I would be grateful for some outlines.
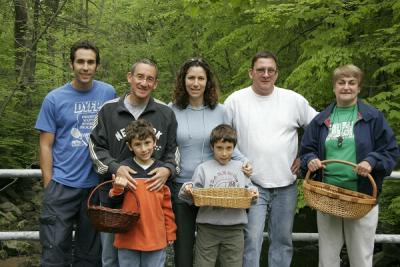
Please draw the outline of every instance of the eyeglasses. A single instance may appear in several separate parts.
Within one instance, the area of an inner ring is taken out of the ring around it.
[[[276,74],[277,73],[277,69],[271,68],[259,68],[255,69],[255,70],[258,75],[262,75],[266,73],[266,71],[268,75],[272,75],[271,76]]]
[[[135,79],[141,82],[147,81],[146,82],[149,84],[154,84],[156,80],[156,78],[151,76],[147,76],[147,77],[141,74],[138,74],[134,75]]]

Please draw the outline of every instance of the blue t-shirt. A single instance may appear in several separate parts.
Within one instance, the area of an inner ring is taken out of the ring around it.
[[[98,184],[98,176],[93,170],[88,147],[89,137],[94,120],[103,103],[116,97],[115,89],[110,85],[106,83],[94,80],[92,88],[86,91],[81,91],[74,89],[70,82],[50,92],[44,99],[35,127],[39,131],[53,133],[55,136],[53,147],[53,175],[52,179],[64,185],[76,188],[87,188],[92,187]]]

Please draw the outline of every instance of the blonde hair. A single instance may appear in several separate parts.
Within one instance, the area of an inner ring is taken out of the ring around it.
[[[344,77],[353,77],[357,79],[359,84],[359,87],[361,87],[363,79],[363,74],[362,70],[358,67],[352,64],[347,64],[339,67],[334,70],[333,73],[332,79],[333,85],[341,78]]]

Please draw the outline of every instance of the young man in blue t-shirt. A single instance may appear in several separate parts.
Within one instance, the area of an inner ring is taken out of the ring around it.
[[[40,240],[42,248],[41,266],[70,266],[73,262],[74,266],[101,266],[100,243],[98,233],[93,229],[87,216],[86,207],[86,202],[91,189],[98,184],[98,178],[92,167],[92,163],[89,156],[88,143],[91,128],[97,113],[103,103],[116,97],[115,89],[111,85],[93,79],[100,61],[99,50],[95,45],[87,41],[76,42],[71,48],[70,55],[70,64],[74,77],[72,81],[50,92],[44,100],[35,127],[40,133],[40,163],[44,186],[43,207],[40,219]],[[77,226],[73,254],[72,251],[72,231],[74,223]]]

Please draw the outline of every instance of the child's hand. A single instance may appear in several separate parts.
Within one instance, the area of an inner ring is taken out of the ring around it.
[[[185,193],[189,195],[192,195],[193,193],[193,185],[191,184],[187,184],[185,187]]]
[[[251,163],[247,161],[248,162],[245,162],[242,166],[242,170],[244,174],[248,177],[250,177],[251,176],[253,171]]]
[[[132,190],[136,189],[136,186],[130,181],[126,178],[121,176],[115,176],[113,173],[112,177],[114,181],[114,187],[115,187],[119,189],[125,189],[127,187],[131,189]]]
[[[114,186],[119,189],[123,189],[127,186],[128,182],[126,178],[121,176],[116,176],[114,180]]]

